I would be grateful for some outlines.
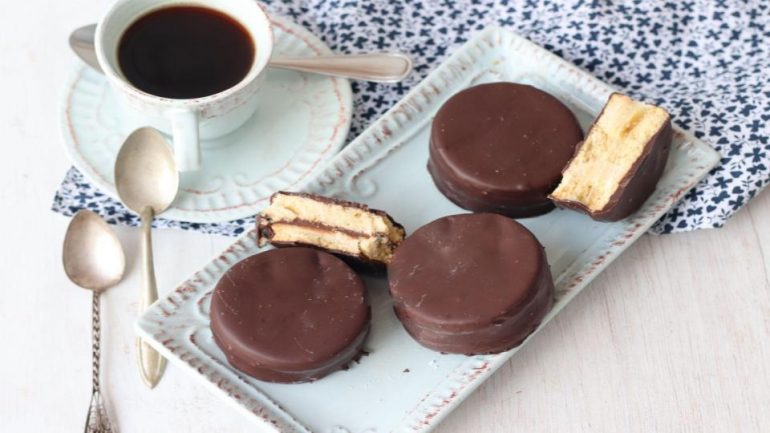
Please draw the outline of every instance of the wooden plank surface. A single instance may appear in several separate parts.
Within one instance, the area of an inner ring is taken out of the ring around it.
[[[662,237],[645,236],[625,254],[437,429],[439,433],[556,432],[766,432],[770,430],[770,295],[767,276],[770,250],[770,197],[764,193],[723,229]],[[0,266],[0,337],[3,344],[0,359],[0,432],[81,431],[90,390],[89,294],[67,282],[60,265],[60,246],[68,219],[48,211],[53,192],[69,165],[61,149],[57,121],[58,95],[74,60],[65,46],[68,32],[73,28],[95,20],[110,1],[75,0],[64,2],[15,2],[0,15],[0,28],[6,29],[0,39],[0,133],[4,153],[0,161],[0,238],[3,250]],[[137,375],[133,350],[133,322],[138,295],[137,231],[123,228],[119,233],[129,256],[127,280],[104,296],[104,387],[111,412],[122,432],[252,432],[252,423],[173,366],[155,391],[147,391]],[[156,232],[156,253],[159,287],[168,288],[195,271],[232,240],[176,231]]]

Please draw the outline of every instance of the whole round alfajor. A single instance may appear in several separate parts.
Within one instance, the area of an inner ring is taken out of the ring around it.
[[[361,353],[362,346],[369,329],[371,315],[362,281],[348,265],[331,254],[307,248],[282,248],[259,253],[237,263],[223,275],[216,287],[211,300],[211,328],[216,343],[223,351],[232,366],[257,379],[273,382],[300,382],[313,381],[342,368]]]
[[[407,238],[396,251],[388,270],[390,292],[393,298],[395,313],[407,331],[417,342],[431,349],[448,353],[473,354],[498,353],[515,347],[534,331],[553,304],[554,286],[543,247],[531,232],[514,220],[498,214],[482,213],[443,217],[420,228]]]
[[[439,110],[432,123],[428,169],[438,189],[448,198],[459,206],[477,212],[494,212],[513,217],[526,217],[540,215],[553,209],[554,205],[548,197],[560,181],[562,171],[572,157],[576,146],[583,138],[582,131],[573,113],[555,97],[532,86],[503,82],[478,85],[464,90],[451,97]]]

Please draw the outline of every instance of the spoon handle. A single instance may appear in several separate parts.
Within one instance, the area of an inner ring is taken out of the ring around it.
[[[92,292],[92,395],[89,407],[84,430],[85,433],[113,433],[113,428],[103,403],[100,391],[100,337],[101,331],[100,308],[100,293],[97,289]]]
[[[139,304],[139,314],[158,299],[154,267],[151,234],[151,226],[154,215],[152,208],[146,207],[141,214],[141,242],[142,264],[142,291]],[[164,372],[166,361],[158,352],[140,338],[137,338],[137,352],[141,375],[146,385],[151,389],[155,387],[160,380]]]
[[[92,392],[100,392],[100,349],[101,331],[100,308],[100,292],[95,290],[92,293]]]
[[[395,53],[391,54],[369,54],[289,58],[274,58],[270,60],[270,67],[295,70],[374,82],[393,83],[403,80],[412,70],[412,63],[410,58],[402,54]]]

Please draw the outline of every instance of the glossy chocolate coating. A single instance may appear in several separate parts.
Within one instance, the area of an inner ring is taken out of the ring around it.
[[[660,130],[646,144],[642,155],[632,166],[622,179],[617,190],[613,194],[603,209],[599,211],[593,211],[581,203],[569,200],[553,200],[560,207],[572,209],[587,214],[593,219],[600,221],[612,222],[621,220],[629,216],[641,207],[654,191],[658,182],[664,171],[668,158],[672,141],[672,128],[670,118]],[[576,150],[576,155],[580,148],[580,144]]]
[[[389,284],[396,314],[408,332],[422,345],[441,352],[469,354],[497,353],[517,346],[535,330],[553,304],[553,283],[544,250],[533,234],[515,220],[497,214],[483,213],[443,217],[422,227],[409,236],[397,250],[388,270]]]
[[[582,131],[573,113],[556,98],[547,93],[527,85],[501,82],[480,85],[469,88],[451,97],[439,110],[432,124],[428,169],[438,189],[453,202],[466,209],[479,212],[495,212],[514,217],[536,216],[549,211],[554,207],[548,196],[559,183],[562,170],[574,153],[575,146],[583,139]]]
[[[315,380],[344,367],[347,363],[360,354],[362,345],[368,332],[371,314],[362,281],[344,262],[330,254],[307,248],[285,248],[263,252],[240,261],[225,273],[217,285],[211,300],[211,328],[216,342],[226,355],[230,364],[247,374],[261,380],[273,382],[302,382]]]

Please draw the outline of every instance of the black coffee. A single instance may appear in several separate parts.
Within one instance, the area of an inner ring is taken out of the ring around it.
[[[234,86],[246,76],[254,61],[256,48],[248,32],[239,22],[223,13],[208,8],[189,6],[174,6],[153,11],[135,21],[123,34],[118,47],[118,59],[120,67],[127,80],[140,90],[157,96],[179,99],[197,98],[214,94]]]

